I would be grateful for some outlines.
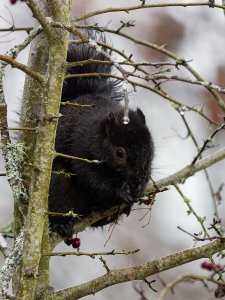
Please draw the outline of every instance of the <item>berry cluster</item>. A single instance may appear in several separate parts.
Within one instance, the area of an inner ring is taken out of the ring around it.
[[[17,0],[10,0],[10,3],[13,5],[17,3]],[[20,0],[22,2],[26,0]]]
[[[208,261],[205,261],[201,263],[201,268],[205,269],[209,271],[218,271],[222,269],[222,268],[221,264],[217,263],[219,264],[214,264]]]
[[[67,238],[65,241],[65,242],[68,246],[72,245],[73,248],[79,248],[81,243],[80,239],[76,237],[77,238],[69,238],[71,239]]]

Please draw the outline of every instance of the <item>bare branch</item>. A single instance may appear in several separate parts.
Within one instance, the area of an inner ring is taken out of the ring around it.
[[[216,163],[225,158],[225,148],[223,148],[223,149],[219,151],[212,155],[208,156],[208,157],[201,160],[194,165],[189,165],[177,172],[165,178],[156,181],[156,184],[159,189],[166,186],[171,185],[173,185],[181,182],[186,178],[193,176],[196,173],[202,170],[211,166]],[[154,183],[149,183],[146,189],[147,192],[153,192],[156,190],[153,184]]]
[[[212,143],[212,140],[217,133],[221,131],[221,130],[225,128],[225,124],[222,124],[222,125],[218,127],[208,139],[206,139],[203,145],[199,151],[197,155],[193,160],[191,164],[194,165],[199,158],[201,158],[202,153],[204,152],[207,146],[211,141]]]
[[[110,270],[106,262],[106,260],[104,260],[102,256],[98,259],[103,263],[104,268],[105,268],[107,273],[110,273]]]
[[[90,294],[94,294],[103,289],[109,286],[112,286],[119,283],[126,282],[131,280],[131,275],[133,280],[142,280],[147,277],[184,264],[193,261],[197,260],[201,258],[210,257],[214,254],[224,249],[225,243],[220,241],[221,240],[216,240],[205,245],[198,247],[187,249],[180,252],[175,253],[165,257],[154,260],[145,264],[139,265],[125,269],[113,270],[107,274],[97,278],[88,282],[75,287],[69,288],[53,293],[51,299],[58,300],[64,299],[71,300],[80,298],[86,296]],[[42,299],[50,299],[45,297]]]
[[[62,257],[70,255],[81,256],[88,256],[92,258],[96,257],[97,256],[114,255],[127,255],[134,254],[140,251],[139,249],[135,249],[137,250],[129,251],[114,251],[114,250],[107,252],[96,252],[90,253],[80,252],[55,252],[48,254],[43,253],[44,256],[62,256]]]
[[[89,107],[94,107],[94,105],[81,104],[69,102],[67,101],[65,102],[61,102],[62,107],[63,106],[68,105],[69,106],[84,107],[91,108]]]
[[[74,21],[78,22],[76,21],[84,20],[91,17],[98,15],[101,15],[106,13],[119,12],[126,12],[128,13],[129,11],[147,8],[152,8],[171,7],[184,7],[203,6],[208,6],[209,8],[209,3],[208,1],[206,2],[202,2],[188,3],[184,2],[180,3],[164,3],[152,4],[146,5],[148,4],[127,7],[113,8],[109,8],[92,12],[85,14],[82,15],[78,17],[74,18]],[[215,3],[213,7],[223,9],[225,9],[225,6],[216,4]]]
[[[37,19],[46,33],[51,36],[53,32],[52,29],[52,28],[48,20],[45,16],[43,12],[41,10],[40,5],[35,2],[35,0],[27,0],[26,2],[28,6],[32,12],[35,19]]]
[[[34,29],[32,28],[34,27],[17,27],[14,25],[11,26],[7,28],[0,28],[0,32],[5,32],[12,31],[10,32],[20,31],[24,31],[29,32]]]
[[[187,130],[187,136],[190,136],[197,150],[198,152],[200,148],[200,147],[186,119],[185,115],[185,111],[183,110],[178,107],[177,110],[182,119]],[[203,171],[205,175],[206,179],[208,183],[211,196],[215,212],[215,215],[219,221],[220,217],[219,219],[219,213],[218,213],[216,197],[212,183],[208,172],[205,168]],[[202,155],[200,154],[199,158],[202,158]]]
[[[132,41],[136,44],[137,44],[150,48],[167,56],[173,59],[178,63],[186,68],[197,80],[202,82],[206,82],[206,80],[190,66],[184,58],[176,56],[175,54],[161,46],[151,43],[150,42],[141,40],[126,33],[124,33],[120,31],[119,33],[115,30],[103,27],[105,32],[107,32],[119,35]],[[216,91],[212,90],[210,86],[209,86],[207,87],[206,87],[211,93],[214,97],[215,100],[223,112],[225,111],[225,104],[222,98],[218,95]],[[104,30],[96,25],[95,29],[100,31]],[[206,5],[209,3],[205,4]]]
[[[205,218],[204,217],[200,217],[195,211],[192,206],[190,202],[191,202],[190,199],[189,199],[186,197],[178,186],[178,185],[175,184],[174,186],[183,199],[185,204],[187,205],[188,209],[188,213],[190,214],[192,213],[200,224],[202,228],[204,233],[204,238],[205,236],[210,237],[208,233],[204,224],[205,220]]]
[[[36,72],[25,65],[16,61],[10,57],[5,55],[1,55],[0,53],[0,60],[5,62],[11,65],[11,66],[16,68],[22,71],[28,75],[32,77],[42,83],[44,83],[44,78],[40,73]]]
[[[191,111],[193,111],[200,115],[204,118],[211,124],[218,125],[218,124],[207,117],[201,110],[194,107],[189,106],[185,104],[183,104],[179,102],[173,98],[168,94],[153,87],[149,84],[145,84],[135,81],[129,79],[126,81],[132,85],[132,86],[136,86],[141,87],[145,89],[149,90],[157,94],[167,100],[173,104],[177,105],[183,108],[185,108]],[[83,74],[74,74],[66,75],[65,77],[66,79],[73,78],[78,78],[93,77],[97,77],[101,76],[104,77],[108,77],[115,78],[115,79],[123,81],[125,79],[122,79],[124,78],[114,74],[100,73],[85,73]]]
[[[9,51],[8,50],[7,55],[13,57],[11,58],[16,59],[17,55],[29,45],[33,39],[39,35],[42,31],[42,28],[39,26],[31,32],[22,43],[19,44],[14,47]]]
[[[178,229],[192,237],[193,237],[194,240],[199,241],[211,241],[219,238],[223,241],[225,241],[225,238],[223,237],[217,236],[213,236],[200,238],[199,235],[192,234],[179,226],[177,226]]]
[[[221,281],[218,281],[210,277],[203,276],[192,274],[186,274],[188,275],[181,276],[175,280],[165,286],[163,290],[161,291],[159,297],[158,296],[157,300],[163,300],[168,292],[174,288],[178,283],[183,282],[186,280],[190,280],[201,281],[204,285],[208,282],[211,282],[225,287],[225,282],[220,280]]]

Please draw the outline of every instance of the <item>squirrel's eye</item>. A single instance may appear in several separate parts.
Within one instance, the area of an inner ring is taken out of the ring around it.
[[[124,148],[117,148],[116,151],[116,155],[120,158],[125,158],[126,156],[126,152]]]

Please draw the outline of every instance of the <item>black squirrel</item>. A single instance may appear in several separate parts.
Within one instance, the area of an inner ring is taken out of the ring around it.
[[[64,175],[52,174],[49,195],[49,212],[68,212],[72,210],[79,215],[85,215],[93,211],[102,211],[123,203],[128,204],[125,209],[118,209],[118,213],[95,223],[91,226],[103,226],[118,219],[119,215],[126,213],[128,215],[133,204],[141,196],[150,177],[154,148],[150,132],[146,126],[145,117],[140,109],[129,111],[130,124],[123,124],[123,108],[119,102],[124,98],[120,83],[109,77],[89,77],[87,78],[71,78],[64,81],[62,96],[62,101],[68,101],[73,103],[93,105],[90,107],[78,107],[67,105],[61,105],[61,116],[59,121],[55,146],[57,152],[78,157],[101,161],[101,164],[88,163],[80,161],[58,157],[53,162],[53,171],[63,171],[74,174],[69,177]],[[88,44],[74,45],[70,44],[66,61],[73,62],[91,59],[104,61],[108,60],[102,54]],[[74,222],[69,218],[51,216],[50,220],[51,228],[67,238],[72,237],[72,229]],[[85,64],[87,65],[73,67],[67,72],[70,74],[99,73],[111,74],[113,67],[109,64]],[[103,48],[110,55],[110,50]]]

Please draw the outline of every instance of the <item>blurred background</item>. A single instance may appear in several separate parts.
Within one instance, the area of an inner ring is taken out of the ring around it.
[[[135,27],[127,28],[122,30],[132,35],[158,45],[164,45],[169,50],[191,62],[191,66],[206,80],[225,87],[225,41],[224,34],[225,18],[222,10],[202,6],[185,8],[183,7],[147,9],[132,11],[128,13],[122,12],[105,14],[88,19],[87,23],[118,29],[122,21],[135,20]],[[194,216],[187,214],[187,208],[184,202],[172,186],[168,191],[158,194],[152,209],[149,224],[145,226],[149,221],[149,214],[141,220],[146,210],[134,210],[128,218],[124,217],[115,228],[106,246],[104,246],[109,237],[111,229],[88,229],[78,235],[81,240],[81,251],[87,252],[119,250],[133,250],[139,248],[141,252],[128,256],[109,256],[105,258],[110,268],[122,268],[147,262],[193,246],[193,238],[177,229],[177,225],[192,233],[199,233],[202,229]],[[137,92],[130,93],[130,107],[141,107],[144,112],[155,143],[155,158],[153,168],[153,179],[157,180],[171,174],[189,164],[198,151],[190,138],[185,139],[187,132],[181,117],[168,101],[149,91],[137,88]],[[105,270],[98,258],[94,259],[83,257],[51,258],[51,284],[58,289],[80,284],[104,274]],[[161,85],[169,94],[182,103],[197,107],[203,107],[205,113],[214,121],[223,122],[224,116],[207,90],[187,83],[179,83],[172,81]],[[193,207],[199,216],[206,217],[207,228],[213,222],[214,210],[208,184],[202,171],[186,181],[184,185],[180,186],[183,192],[191,201]],[[8,67],[5,78],[4,87],[9,114],[9,125],[16,123],[20,109],[24,79],[24,73]],[[131,282],[111,287],[84,299],[140,299],[140,295],[133,288],[143,289],[147,299],[156,300],[160,293],[152,291],[146,284],[139,282]],[[8,0],[0,0],[0,28],[6,28],[13,24],[17,27],[31,26],[33,22],[31,14],[24,3],[19,2],[15,5],[10,5]],[[137,45],[121,37],[107,34],[107,38],[114,47],[124,51],[128,56],[132,54],[135,61],[162,62],[173,60],[155,51]],[[194,299],[214,299],[213,290],[204,288],[201,283],[186,282],[178,285],[175,289],[173,294],[169,292],[165,299]],[[182,275],[193,274],[209,275],[208,271],[202,270],[200,266],[201,260],[150,277],[149,280],[157,280],[152,286],[159,291],[163,288],[163,284],[167,283]],[[114,7],[139,5],[141,1],[135,0],[106,1],[94,0],[74,1],[74,16],[99,9]],[[0,226],[4,225],[13,217],[13,205],[12,196],[6,178],[0,176]],[[200,146],[211,135],[215,127],[208,127],[208,122],[193,112],[187,112],[185,116]],[[26,32],[19,31],[12,33],[0,32],[0,53],[3,54],[21,41],[27,36]],[[224,174],[225,162],[223,161],[208,169],[215,193],[224,181]],[[216,136],[215,147],[205,152],[204,156],[217,151],[224,146],[224,131]],[[18,57],[18,62],[27,63],[29,49],[25,49]],[[169,74],[178,74],[186,77],[191,76],[181,66],[179,71],[173,68]],[[222,200],[218,208],[220,218],[224,216],[224,203]],[[54,250],[59,251],[68,251],[68,247],[61,244]],[[1,156],[0,161],[0,171],[4,171],[4,164]],[[150,72],[157,72],[159,69],[151,68]],[[221,193],[222,199],[225,195],[224,188]],[[225,263],[217,258],[216,262]],[[162,1],[150,1],[157,4]],[[189,1],[179,1],[183,3]],[[221,4],[219,0],[215,2]]]

